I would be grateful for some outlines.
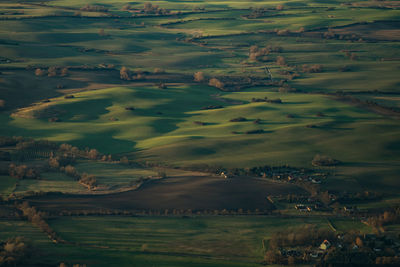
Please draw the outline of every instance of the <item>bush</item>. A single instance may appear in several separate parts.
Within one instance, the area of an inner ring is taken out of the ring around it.
[[[85,185],[90,189],[91,189],[97,186],[98,184],[96,177],[94,175],[90,175],[86,173],[83,173],[79,181],[81,183]]]
[[[22,262],[28,257],[31,251],[30,244],[22,237],[17,237],[13,238],[9,238],[6,242],[1,242],[0,251],[0,266],[22,266]]]
[[[78,177],[79,175],[75,167],[74,167],[70,165],[66,165],[68,166],[65,166],[64,171],[68,176],[74,177]]]
[[[53,77],[57,76],[57,68],[53,66],[51,67],[49,67],[48,70],[48,77]]]
[[[199,82],[203,82],[205,79],[205,77],[203,72],[199,71],[199,72],[194,73],[194,81]]]
[[[40,176],[39,172],[35,169],[31,168],[29,168],[25,165],[20,165],[18,166],[14,164],[10,164],[9,167],[9,174],[12,178],[13,177],[20,179],[26,178],[31,179],[35,179],[39,177]]]
[[[267,61],[268,59],[267,55],[268,55],[271,51],[270,47],[260,48],[258,46],[254,45],[250,47],[249,55],[249,59],[253,61]]]
[[[35,75],[38,76],[44,76],[46,73],[47,72],[39,68],[38,67],[35,71]]]
[[[302,71],[308,73],[319,73],[323,71],[323,66],[319,64],[311,65],[312,66],[305,64],[303,65],[302,66]]]
[[[94,159],[92,160],[98,159],[98,158],[100,154],[96,149],[90,149],[92,150],[88,151],[87,155],[89,159]]]
[[[239,117],[237,118],[231,119],[230,122],[243,122],[247,121],[247,119],[243,117]]]
[[[225,84],[216,78],[213,78],[209,80],[209,85],[220,89],[223,89],[225,85],[223,85]]]
[[[276,60],[276,63],[281,66],[286,66],[286,61],[284,57],[280,56],[278,56]]]
[[[123,66],[120,71],[120,79],[125,80],[131,80],[131,72],[127,67]]]
[[[107,12],[108,10],[109,9],[104,6],[98,5],[91,5],[87,4],[81,8],[79,9],[82,11],[99,12]]]
[[[68,68],[66,67],[64,67],[61,71],[61,76],[63,77],[68,76],[69,72]]]

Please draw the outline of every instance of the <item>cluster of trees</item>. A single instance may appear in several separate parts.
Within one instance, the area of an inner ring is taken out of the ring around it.
[[[97,187],[98,185],[98,183],[95,175],[91,175],[86,173],[84,173],[80,176],[79,183],[80,183],[85,186],[88,187],[89,190],[91,190]]]
[[[145,2],[143,9],[141,11],[142,13],[149,14],[162,15],[166,15],[170,13],[170,11],[166,9],[162,8],[161,8],[157,5],[153,5],[152,3],[148,2],[146,4]]]
[[[278,232],[273,234],[269,242],[269,247],[265,254],[264,259],[268,264],[287,264],[291,265],[297,263],[302,263],[307,262],[311,259],[308,252],[301,252],[293,253],[289,255],[284,255],[281,250],[287,247],[307,246],[305,247],[317,246],[326,239],[331,240],[336,237],[333,232],[325,229],[318,228],[314,225],[305,225],[295,229],[290,229],[284,232]]]
[[[157,5],[152,4],[151,2],[148,2],[144,4],[143,8],[138,11],[141,13],[155,15],[167,15],[171,13],[170,10],[169,10],[162,8],[161,8]],[[136,10],[131,5],[127,4],[122,7],[123,12],[124,11]]]
[[[284,247],[291,247],[309,245],[316,246],[320,245],[322,241],[326,240],[331,240],[335,238],[335,234],[331,231],[326,229],[318,228],[314,225],[304,225],[304,226],[297,228],[287,230],[283,232],[277,232],[273,234],[269,242],[269,249],[276,249]]]
[[[224,90],[225,84],[223,82],[216,78],[211,78],[209,81],[209,85],[217,88],[222,90],[223,88]]]
[[[194,81],[198,82],[202,82],[205,81],[206,78],[205,77],[204,73],[200,71],[195,73],[194,74]]]
[[[71,164],[75,163],[75,159],[76,160],[74,156],[71,156],[65,153],[66,154],[59,155],[54,157],[50,157],[48,163],[51,168],[55,169],[59,169],[60,167],[64,167]]]
[[[141,80],[145,79],[145,77],[143,73],[137,73],[136,76],[134,74],[130,69],[124,66],[120,69],[120,79],[123,80],[128,80],[126,81],[135,80]]]
[[[263,48],[258,47],[257,45],[254,45],[250,47],[249,54],[249,59],[253,61],[265,61],[269,60],[268,55],[273,52],[277,53],[281,53],[283,51],[282,47],[278,46],[272,47],[274,46],[269,45]]]
[[[276,59],[276,63],[281,66],[287,66],[287,64],[285,58],[282,56],[278,56]]]
[[[52,77],[59,76],[64,77],[68,75],[69,73],[69,71],[67,67],[62,67],[64,68],[54,66],[50,66],[47,70],[41,68],[37,68],[35,71],[35,75],[38,76],[43,76],[47,75],[48,77]]]
[[[26,165],[17,165],[13,163],[9,165],[9,174],[12,178],[13,177],[20,179],[25,179],[23,178],[30,179],[35,179],[41,176],[38,170],[34,168],[30,168]]]
[[[323,71],[323,66],[319,64],[309,65],[305,64],[303,65],[302,66],[302,71],[306,73],[319,73]]]
[[[31,252],[31,247],[29,243],[22,237],[17,237],[13,238],[9,238],[4,242],[0,242],[0,266],[20,266],[24,260],[28,258]]]
[[[75,157],[72,157],[65,153],[61,156],[51,157],[49,160],[49,166],[54,169],[56,169],[66,174],[71,177],[78,179],[79,183],[87,187],[91,190],[98,186],[97,180],[95,176],[87,174],[88,173],[79,174],[75,167],[71,165],[75,162]],[[98,158],[98,151],[93,149],[88,152],[89,158],[94,159]],[[92,151],[92,153],[89,152]]]
[[[108,8],[104,6],[98,5],[91,5],[87,4],[79,9],[82,11],[97,12],[108,12]]]
[[[395,224],[400,222],[400,207],[395,207],[395,208],[388,210],[387,210],[382,213],[375,216],[372,216],[367,219],[367,223],[373,227],[380,227],[386,225]]]
[[[56,234],[47,223],[45,220],[46,216],[47,215],[43,212],[37,211],[35,207],[31,207],[28,202],[24,202],[21,204],[17,204],[16,207],[22,212],[23,216],[27,218],[30,222],[38,227],[49,236],[49,238],[55,242],[65,242],[63,239],[59,238]]]
[[[92,149],[86,148],[84,150],[80,150],[78,147],[72,146],[73,145],[63,143],[59,146],[58,151],[63,156],[60,156],[66,159],[71,158],[73,159],[81,157],[89,159],[96,160],[102,158],[102,156],[100,152],[96,149]],[[112,157],[109,155],[108,157],[106,156],[107,159]],[[68,162],[71,163],[73,162]]]

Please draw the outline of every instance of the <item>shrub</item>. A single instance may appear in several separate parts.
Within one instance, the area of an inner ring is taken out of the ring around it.
[[[277,35],[286,35],[290,33],[291,32],[287,29],[280,29],[276,31]]]
[[[131,80],[131,72],[127,67],[123,66],[120,71],[120,79],[125,80]]]
[[[275,9],[280,11],[281,10],[285,9],[284,8],[284,6],[282,5],[277,5]]]
[[[48,162],[50,167],[56,169],[58,169],[60,166],[60,164],[57,158],[50,158]]]
[[[87,155],[89,159],[93,159],[94,160],[98,158],[100,154],[96,149],[90,149],[92,150],[88,151]]]
[[[109,9],[104,6],[98,5],[91,5],[87,4],[81,8],[79,9],[82,11],[101,12],[107,12],[108,10]]]
[[[194,73],[194,81],[199,82],[201,82],[205,80],[205,77],[203,72],[199,71],[199,72]]]
[[[38,76],[44,76],[46,73],[47,72],[39,68],[38,67],[35,71],[35,75]]]
[[[83,173],[79,181],[81,183],[87,186],[88,186],[89,189],[91,189],[97,186],[98,184],[96,177],[94,175],[90,175],[86,173]]]
[[[310,66],[310,65],[305,64],[303,65],[302,66],[302,71],[308,73],[319,73],[323,71],[323,66],[319,64],[315,64]]]
[[[51,67],[49,67],[48,70],[48,77],[53,77],[57,76],[57,68],[53,66]]]
[[[29,243],[22,237],[16,237],[14,238],[9,238],[6,242],[1,242],[0,251],[0,266],[23,266],[23,262],[28,258],[31,251],[31,247]]]
[[[225,84],[216,78],[213,78],[209,80],[209,85],[220,89],[223,89],[225,85],[223,85]]]
[[[243,117],[239,117],[237,118],[231,119],[230,122],[242,122],[247,121],[247,119]]]
[[[280,56],[279,55],[276,59],[276,63],[281,66],[286,66],[286,61],[284,57]]]
[[[40,176],[38,171],[36,169],[30,168],[29,168],[25,165],[20,165],[18,166],[14,164],[10,164],[9,167],[9,174],[12,178],[13,177],[20,179],[26,178],[31,179],[35,179],[39,177]]]
[[[72,165],[69,165],[65,166],[64,170],[65,174],[67,174],[69,176],[74,177],[78,177],[79,175],[75,167],[71,166]]]

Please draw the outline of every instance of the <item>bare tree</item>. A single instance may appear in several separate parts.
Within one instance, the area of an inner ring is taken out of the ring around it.
[[[216,78],[212,78],[211,80],[210,78],[209,85],[220,89],[223,89],[225,85],[223,85],[225,84]]]
[[[199,72],[194,73],[194,81],[199,82],[201,82],[205,80],[205,77],[203,72],[199,71]]]
[[[127,67],[123,66],[120,71],[120,79],[125,80],[131,80],[131,72]]]

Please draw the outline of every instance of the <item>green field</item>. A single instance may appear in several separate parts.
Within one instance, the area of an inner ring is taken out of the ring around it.
[[[0,138],[0,241],[19,235],[28,238],[39,253],[31,258],[32,266],[85,263],[89,266],[261,266],[269,239],[275,232],[309,224],[346,233],[355,230],[398,236],[398,223],[378,225],[373,229],[360,222],[399,205],[400,139],[400,56],[400,1],[340,0],[254,0],[144,1],[108,0],[88,1],[68,0],[41,0],[17,1],[5,0],[0,2]],[[38,216],[47,222],[56,234],[66,240],[67,244],[55,244],[19,211],[14,209],[27,200],[40,211],[50,212]],[[77,173],[68,175],[59,167],[49,166],[48,162],[53,156],[75,168]],[[22,148],[28,138],[52,141],[50,148]],[[311,163],[317,154],[332,160],[335,166]],[[96,178],[96,186],[92,187],[80,180],[84,172]],[[78,147],[74,154],[55,147],[63,143]],[[305,213],[293,207],[301,202],[314,210]],[[354,205],[359,210],[353,213],[343,211],[344,205]],[[35,177],[21,173],[23,168],[39,172]],[[99,151],[99,157],[89,157],[91,148]],[[252,168],[266,165],[274,167],[266,170]],[[139,214],[152,214],[147,217],[134,217]],[[216,216],[194,216],[212,213]],[[10,144],[5,137],[14,137]]]
[[[264,255],[263,240],[267,246],[271,233],[304,224],[316,224],[323,228],[330,228],[325,220],[317,218],[293,218],[287,219],[259,217],[197,217],[184,219],[171,217],[120,217],[116,216],[106,217],[91,216],[89,217],[65,217],[49,221],[50,225],[58,232],[61,237],[74,244],[53,244],[41,233],[37,229],[22,221],[0,221],[1,239],[7,238],[17,232],[29,239],[37,248],[47,263],[85,263],[91,266],[114,266],[130,264],[138,266],[258,266]],[[358,222],[341,219],[333,222],[338,231],[357,229],[368,234],[370,230]],[[43,262],[38,257],[33,256],[34,261]]]

